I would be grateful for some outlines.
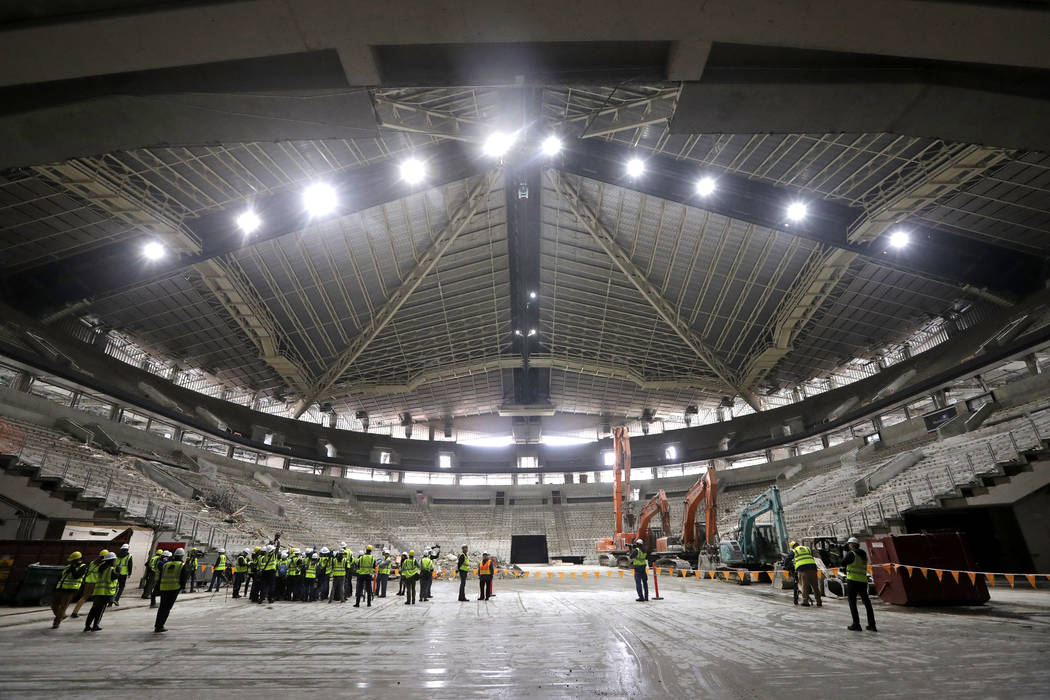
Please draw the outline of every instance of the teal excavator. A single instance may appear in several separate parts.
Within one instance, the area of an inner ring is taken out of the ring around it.
[[[725,566],[746,568],[753,570],[767,570],[782,560],[789,552],[789,541],[779,489],[774,485],[746,506],[740,514],[738,527],[733,539],[722,540],[719,544],[719,551],[721,562]],[[772,524],[758,524],[758,520],[767,513],[772,513]]]

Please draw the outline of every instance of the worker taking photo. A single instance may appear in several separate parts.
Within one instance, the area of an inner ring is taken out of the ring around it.
[[[633,568],[637,594],[638,595],[637,602],[647,602],[649,599],[647,569],[647,554],[643,546],[643,540],[637,539],[634,547],[631,552],[631,564]]]

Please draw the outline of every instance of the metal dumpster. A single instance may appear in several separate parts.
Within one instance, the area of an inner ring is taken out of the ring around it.
[[[50,603],[52,592],[65,566],[61,565],[42,565],[38,563],[28,565],[22,581],[14,598],[14,605],[46,605]]]
[[[974,582],[964,573],[959,575],[957,580],[949,571],[974,571],[974,561],[964,540],[959,532],[945,532],[873,537],[865,540],[876,591],[880,598],[889,603],[901,605],[973,605],[985,603],[990,598],[983,576],[977,576]],[[882,564],[903,564],[887,571]],[[933,569],[946,570],[939,578]],[[924,576],[921,568],[928,568]],[[910,574],[905,566],[912,567]]]

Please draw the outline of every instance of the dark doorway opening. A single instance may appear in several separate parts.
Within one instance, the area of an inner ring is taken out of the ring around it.
[[[549,563],[549,558],[547,546],[547,537],[543,535],[512,535],[510,560],[512,564],[524,564]]]

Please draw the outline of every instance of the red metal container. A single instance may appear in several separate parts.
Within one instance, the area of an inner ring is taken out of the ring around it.
[[[979,576],[972,582],[966,573],[959,574],[958,581],[949,571],[974,571],[975,563],[961,534],[957,532],[876,536],[865,541],[876,590],[881,599],[889,603],[901,605],[977,605],[988,601],[990,597],[983,576]],[[900,564],[904,566],[887,569],[882,564]],[[939,578],[933,569],[945,570]],[[904,565],[913,567],[910,575]],[[928,569],[924,577],[921,568]]]
[[[121,544],[129,543],[133,532],[130,528],[109,540],[0,540],[0,578],[4,579],[0,588],[0,598],[10,598],[17,589],[29,565],[33,563],[64,565],[69,555],[76,550],[82,552],[85,562],[95,558],[102,549],[117,551]]]

